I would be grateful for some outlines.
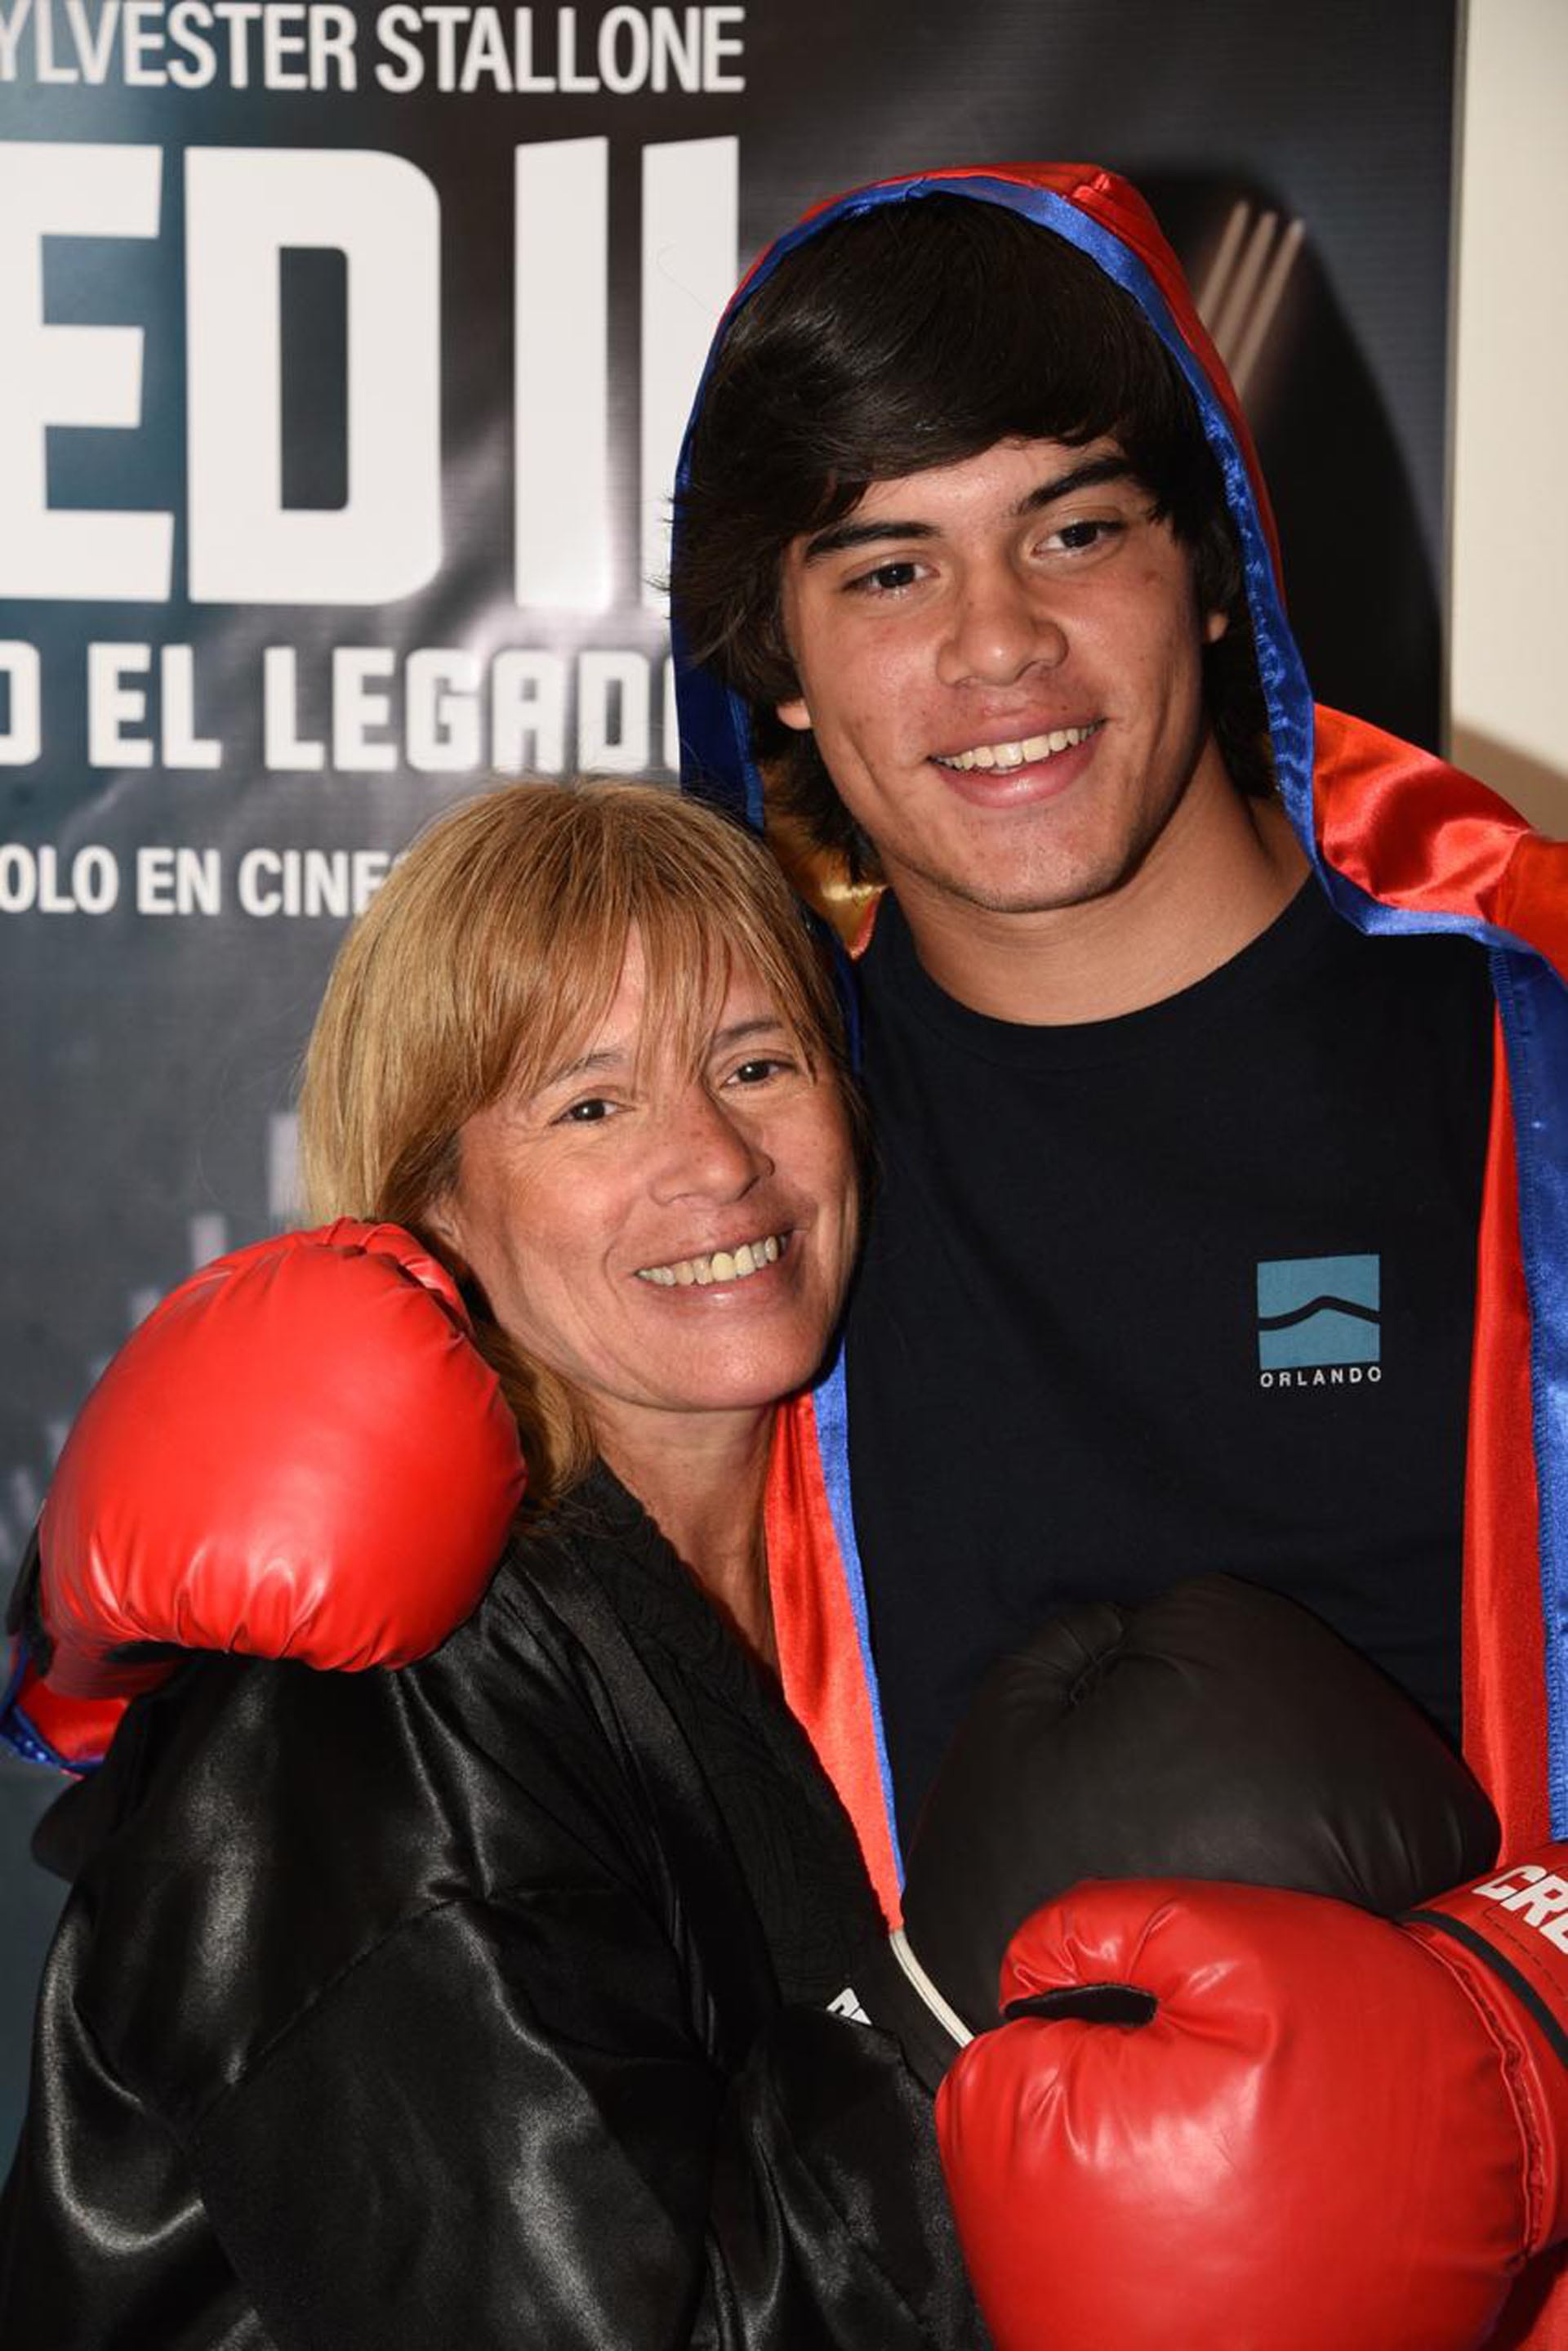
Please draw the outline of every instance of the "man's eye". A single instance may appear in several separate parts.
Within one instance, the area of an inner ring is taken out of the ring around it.
[[[1063,550],[1072,553],[1085,551],[1121,534],[1126,527],[1119,520],[1100,518],[1076,521],[1059,526],[1044,543],[1051,551]]]
[[[888,561],[853,578],[846,583],[851,591],[872,596],[896,594],[915,585],[921,575],[921,567],[911,558]]]

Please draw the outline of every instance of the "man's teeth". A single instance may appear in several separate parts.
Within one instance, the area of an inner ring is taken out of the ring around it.
[[[1096,725],[1054,730],[1012,742],[980,746],[954,755],[937,755],[938,763],[963,772],[974,769],[1009,769],[1048,758],[1085,740],[1097,730]]]
[[[768,1236],[740,1246],[735,1251],[721,1250],[665,1265],[639,1269],[638,1278],[659,1286],[703,1286],[743,1279],[779,1260],[787,1236]]]

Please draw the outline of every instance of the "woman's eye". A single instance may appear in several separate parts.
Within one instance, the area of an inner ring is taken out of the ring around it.
[[[588,1097],[574,1102],[557,1116],[554,1123],[599,1123],[612,1116],[617,1107],[615,1103],[603,1097]]]
[[[755,1086],[792,1069],[794,1065],[785,1058],[774,1056],[760,1057],[749,1059],[731,1072],[727,1083],[742,1086]]]

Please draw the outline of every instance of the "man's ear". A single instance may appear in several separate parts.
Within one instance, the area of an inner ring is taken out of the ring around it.
[[[1216,643],[1229,632],[1230,614],[1221,609],[1215,609],[1203,616],[1202,632],[1204,642],[1208,644]]]
[[[805,697],[797,696],[775,705],[775,715],[783,725],[793,731],[808,732],[812,730],[813,721]]]

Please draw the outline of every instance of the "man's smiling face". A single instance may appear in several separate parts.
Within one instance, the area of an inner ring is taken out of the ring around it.
[[[1112,440],[1077,447],[1044,440],[1007,440],[963,461],[873,485],[844,521],[794,541],[784,559],[782,609],[801,692],[778,708],[785,725],[812,731],[834,782],[908,906],[937,897],[1001,912],[1044,912],[1108,895],[1137,872],[1197,776],[1225,786],[1200,692],[1202,648],[1224,632],[1224,616],[1198,610],[1188,557]]]

